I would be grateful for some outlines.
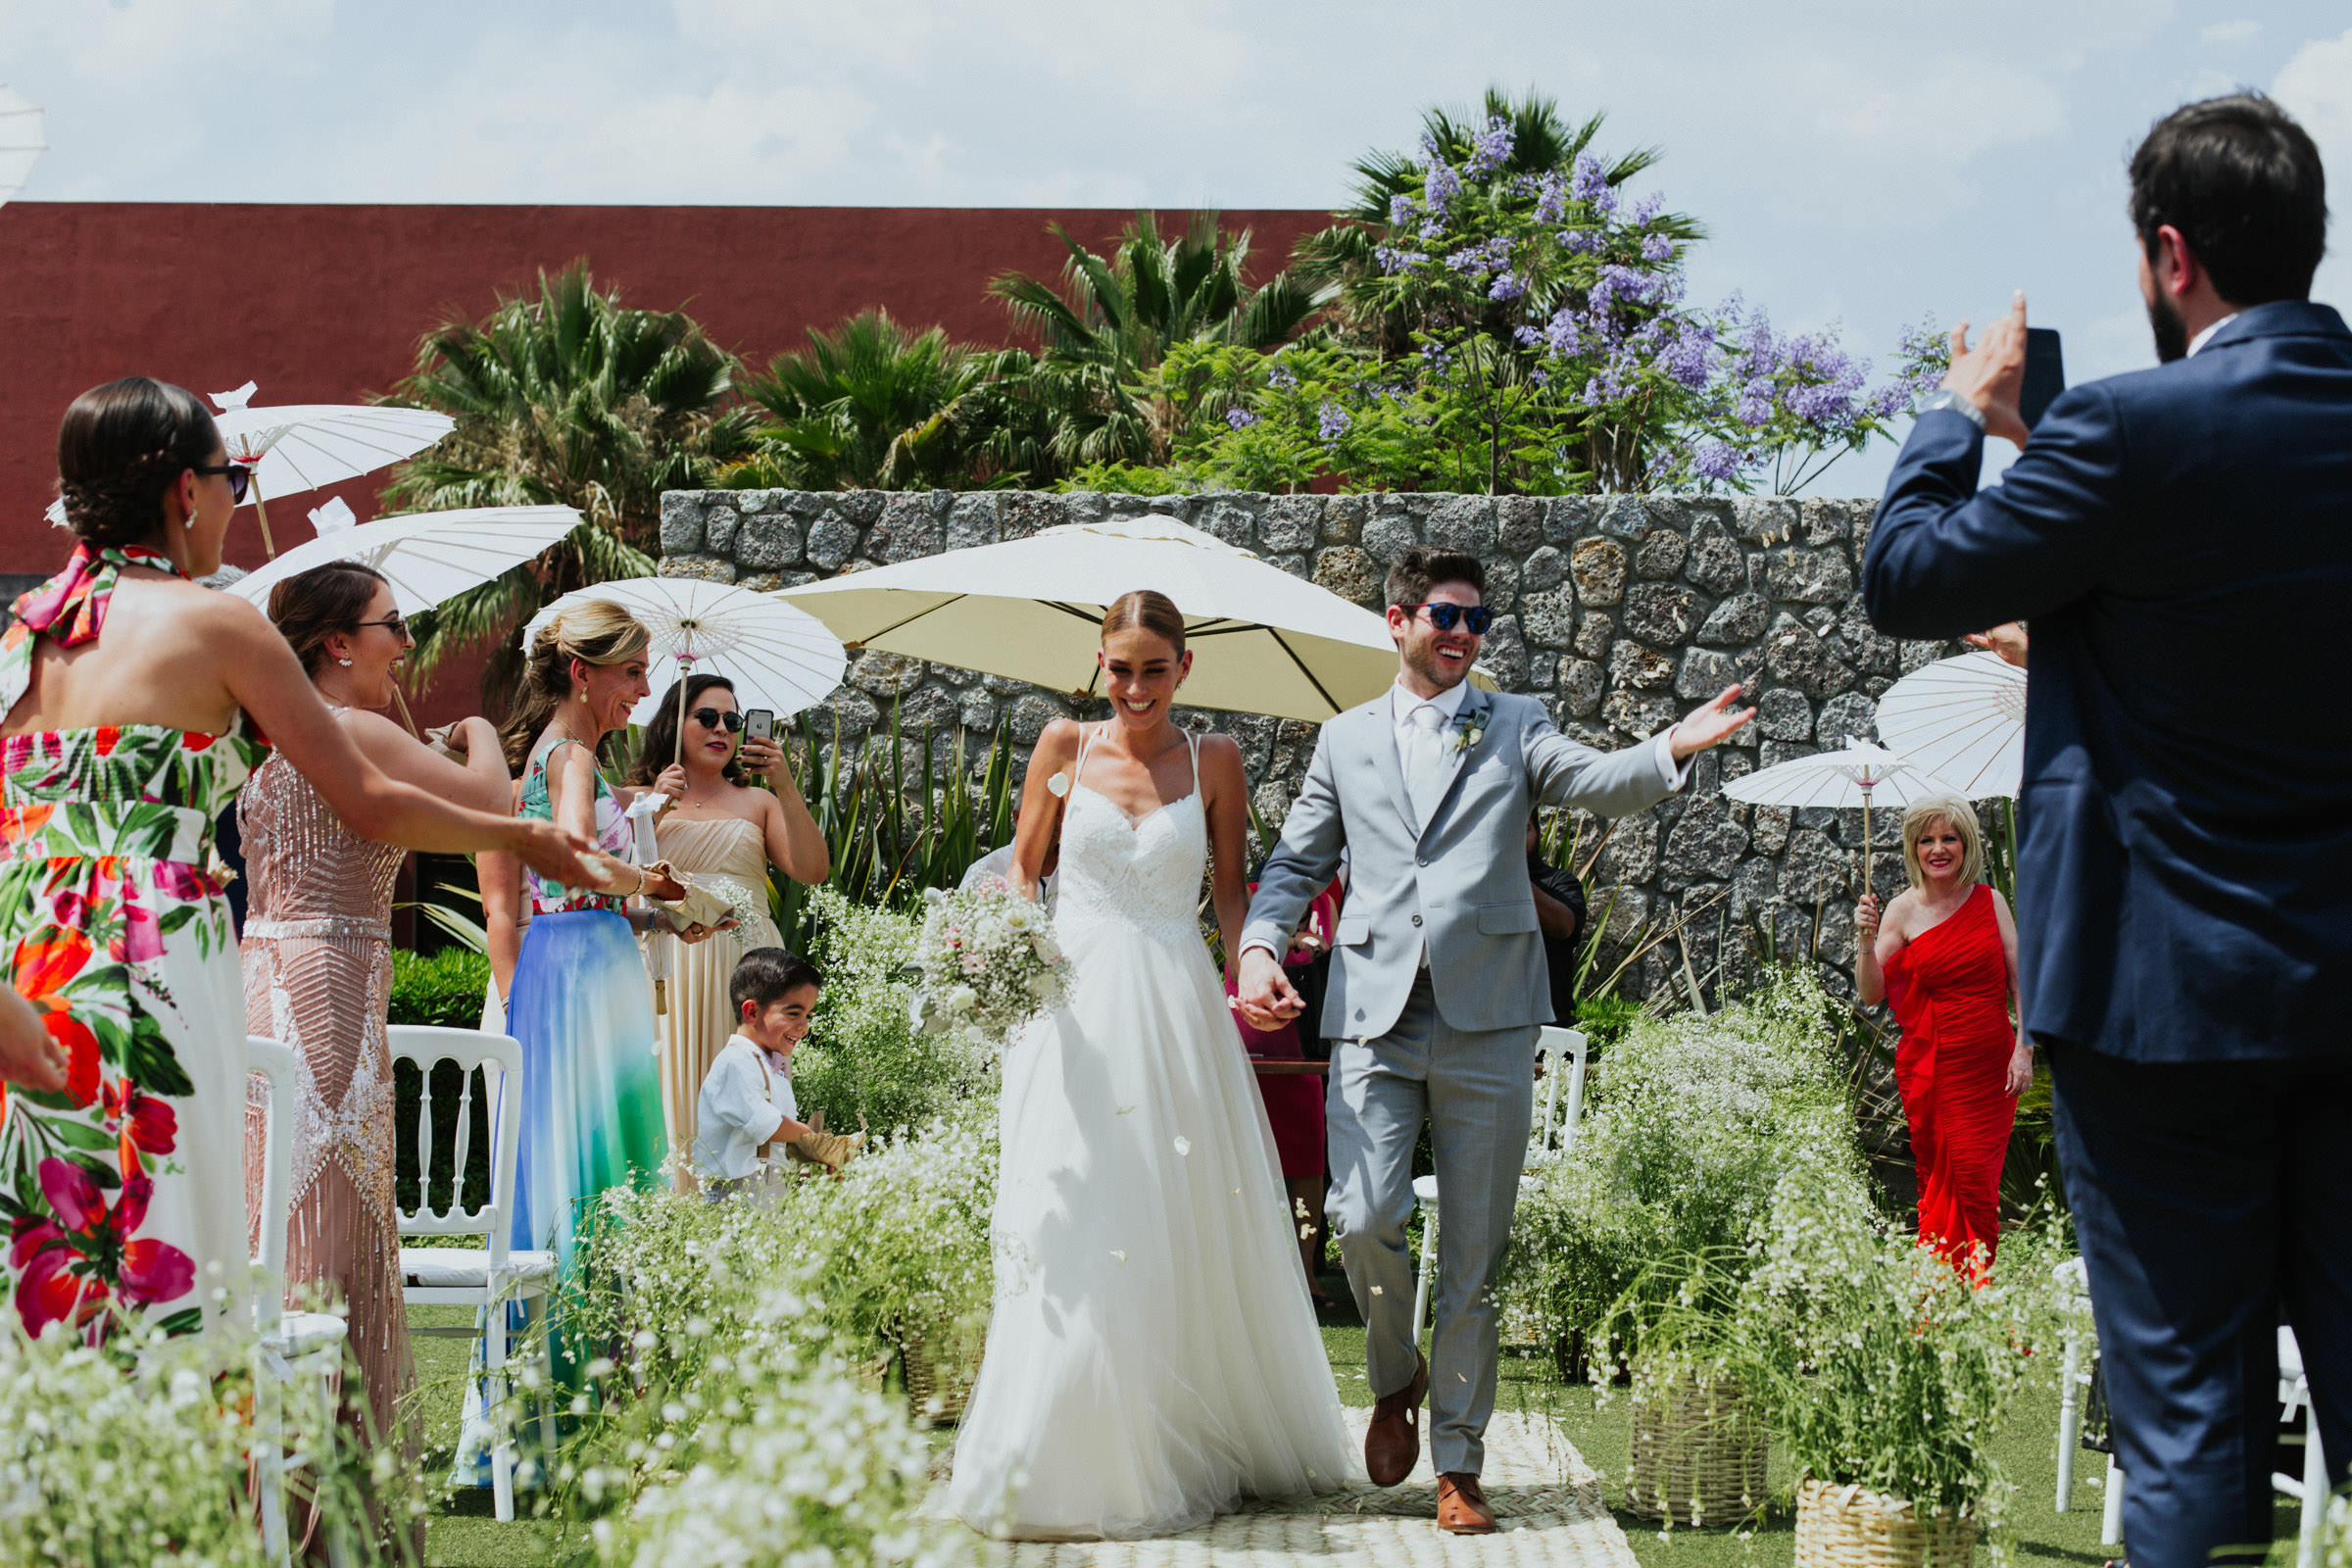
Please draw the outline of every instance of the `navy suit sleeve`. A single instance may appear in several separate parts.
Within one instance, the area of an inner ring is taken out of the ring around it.
[[[1870,619],[1880,631],[1907,638],[1946,638],[2051,612],[2079,598],[2095,584],[2111,560],[2112,543],[2126,511],[2121,422],[2110,392],[2095,382],[2065,393],[2047,412],[2023,454],[1992,488],[1977,491],[1984,436],[1969,418],[1944,409],[1919,418],[1894,466],[1864,556],[1863,589]]]

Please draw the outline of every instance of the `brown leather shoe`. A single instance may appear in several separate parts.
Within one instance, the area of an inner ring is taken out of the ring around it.
[[[1439,1477],[1437,1526],[1442,1531],[1456,1534],[1493,1534],[1497,1528],[1494,1516],[1483,1494],[1479,1478],[1471,1473],[1446,1472]]]
[[[1403,1389],[1381,1397],[1374,1406],[1365,1441],[1365,1463],[1369,1478],[1376,1486],[1397,1486],[1409,1476],[1419,1456],[1419,1408],[1428,1387],[1428,1363],[1417,1351],[1417,1368],[1413,1380]]]

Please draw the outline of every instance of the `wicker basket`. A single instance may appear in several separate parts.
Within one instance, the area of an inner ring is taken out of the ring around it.
[[[1633,1406],[1627,1510],[1642,1518],[1666,1518],[1693,1527],[1728,1526],[1752,1513],[1765,1500],[1769,1434],[1734,1380],[1722,1377],[1703,1380],[1687,1372],[1670,1377],[1662,1389],[1643,1389],[1639,1379]]]
[[[978,1356],[966,1367],[936,1349],[920,1328],[909,1326],[901,1333],[900,1344],[904,1383],[910,1411],[919,1417],[926,1414],[937,1424],[956,1424],[962,1417],[978,1369]],[[936,1411],[927,1408],[935,1397],[940,1402]]]
[[[1808,1479],[1798,1489],[1794,1568],[1965,1568],[1974,1561],[1977,1526],[1972,1514],[1919,1516],[1910,1501],[1875,1494],[1857,1486],[1838,1487]]]

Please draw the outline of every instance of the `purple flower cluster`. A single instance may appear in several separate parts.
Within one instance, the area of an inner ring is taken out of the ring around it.
[[[1626,221],[1636,228],[1645,227],[1657,218],[1663,208],[1664,200],[1662,193],[1652,192],[1640,199],[1627,214]]]
[[[1673,242],[1667,235],[1660,233],[1651,233],[1644,236],[1641,251],[1642,258],[1645,261],[1655,263],[1671,261],[1674,254]]]
[[[1471,154],[1464,167],[1464,172],[1475,178],[1489,174],[1508,161],[1514,146],[1514,137],[1507,121],[1499,117],[1492,117],[1488,122],[1486,128],[1475,138]]]
[[[1258,416],[1250,411],[1239,406],[1228,408],[1225,416],[1226,421],[1231,429],[1240,430],[1258,423]]]
[[[1618,202],[1617,191],[1607,180],[1605,172],[1597,159],[1589,154],[1579,154],[1571,177],[1570,194],[1585,204],[1598,217],[1607,218],[1615,213]]]
[[[1399,193],[1392,197],[1389,212],[1389,221],[1392,226],[1400,228],[1408,225],[1412,217],[1413,205],[1411,198],[1405,194]]]
[[[1318,437],[1326,446],[1335,444],[1349,427],[1351,420],[1346,411],[1334,402],[1324,402],[1318,413]]]
[[[1546,325],[1544,335],[1555,358],[1568,359],[1576,357],[1580,350],[1582,341],[1582,329],[1573,309],[1563,308],[1554,314]]]
[[[1284,365],[1276,363],[1269,372],[1268,379],[1269,385],[1276,390],[1288,391],[1297,389],[1298,382],[1295,374]]]
[[[1448,255],[1445,261],[1450,269],[1475,281],[1482,281],[1489,276],[1509,267],[1510,259],[1510,240],[1506,237],[1497,237],[1462,246]]]
[[[1537,222],[1547,226],[1559,223],[1564,216],[1567,197],[1566,180],[1555,171],[1534,183],[1535,206],[1533,216]]]
[[[1525,293],[1525,284],[1514,272],[1506,270],[1496,276],[1489,289],[1488,298],[1494,301],[1506,301],[1518,298]]]

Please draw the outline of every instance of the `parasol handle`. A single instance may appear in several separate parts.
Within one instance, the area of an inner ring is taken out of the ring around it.
[[[1862,782],[1863,808],[1865,822],[1865,841],[1863,854],[1865,894],[1875,891],[1873,876],[1872,787],[1868,780]]]
[[[257,460],[251,482],[251,490],[264,538],[266,552],[270,559],[274,559],[275,553],[264,498],[259,478],[259,465]]]
[[[688,680],[696,656],[688,650],[674,656],[678,665],[677,685],[679,693],[676,731],[673,749],[673,764],[682,764],[683,732],[687,710]]]
[[[392,688],[394,699],[402,720],[414,737],[421,740],[421,736],[414,719],[400,686],[394,681]]]

